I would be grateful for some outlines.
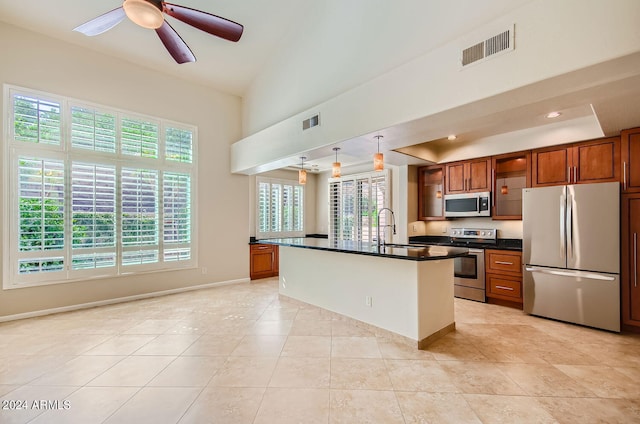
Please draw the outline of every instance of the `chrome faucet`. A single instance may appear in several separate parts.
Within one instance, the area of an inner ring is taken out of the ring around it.
[[[394,212],[389,208],[385,207],[378,210],[378,211],[376,219],[377,219],[376,225],[377,235],[377,247],[379,251],[382,246],[383,246],[380,235],[380,216],[382,212],[386,210],[391,213],[392,219],[392,224],[388,225],[390,224],[384,225],[387,226],[392,227],[392,231],[394,236],[396,233],[395,215]],[[385,243],[383,244],[386,244],[386,240]]]

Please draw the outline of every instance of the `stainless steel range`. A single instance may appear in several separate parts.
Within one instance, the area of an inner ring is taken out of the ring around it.
[[[454,296],[461,298],[484,302],[486,301],[485,292],[485,277],[484,248],[494,246],[497,241],[497,229],[451,228],[450,233],[451,245],[465,247],[469,248],[469,253],[464,256],[454,258]]]

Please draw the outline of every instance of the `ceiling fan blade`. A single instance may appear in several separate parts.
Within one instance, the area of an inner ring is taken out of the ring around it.
[[[166,14],[203,31],[230,41],[237,42],[240,38],[243,32],[243,26],[237,23],[224,18],[201,11],[182,6],[169,3],[163,2],[163,10]]]
[[[77,27],[73,30],[88,36],[94,36],[102,33],[112,28],[123,20],[126,15],[122,6],[121,6],[87,22]]]
[[[168,22],[164,21],[161,27],[160,27],[155,30],[163,44],[176,62],[180,64],[188,62],[195,62],[196,58],[190,49]]]

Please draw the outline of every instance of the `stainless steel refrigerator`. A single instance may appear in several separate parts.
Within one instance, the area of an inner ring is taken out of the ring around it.
[[[620,265],[619,182],[607,183],[584,184],[523,189],[523,300],[526,313],[613,331],[620,332],[620,284],[619,279]]]

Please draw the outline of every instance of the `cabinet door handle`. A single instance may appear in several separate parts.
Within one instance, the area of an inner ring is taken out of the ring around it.
[[[577,166],[574,166],[574,183],[577,183]]]
[[[626,165],[626,161],[624,161],[623,164],[623,190],[625,190],[626,192],[627,187],[626,170],[627,166]]]
[[[634,233],[633,241],[633,245],[634,265],[634,287],[637,287],[638,274],[637,267],[637,233]]]
[[[567,168],[568,178],[568,183],[571,183],[571,167],[569,167]]]
[[[502,261],[495,261],[496,264],[505,265],[513,265],[513,263],[512,262]]]
[[[498,289],[506,290],[510,291],[514,291],[514,288],[505,286],[498,285],[494,286]]]
[[[261,250],[268,249],[271,247],[269,246],[258,246],[257,249]]]

